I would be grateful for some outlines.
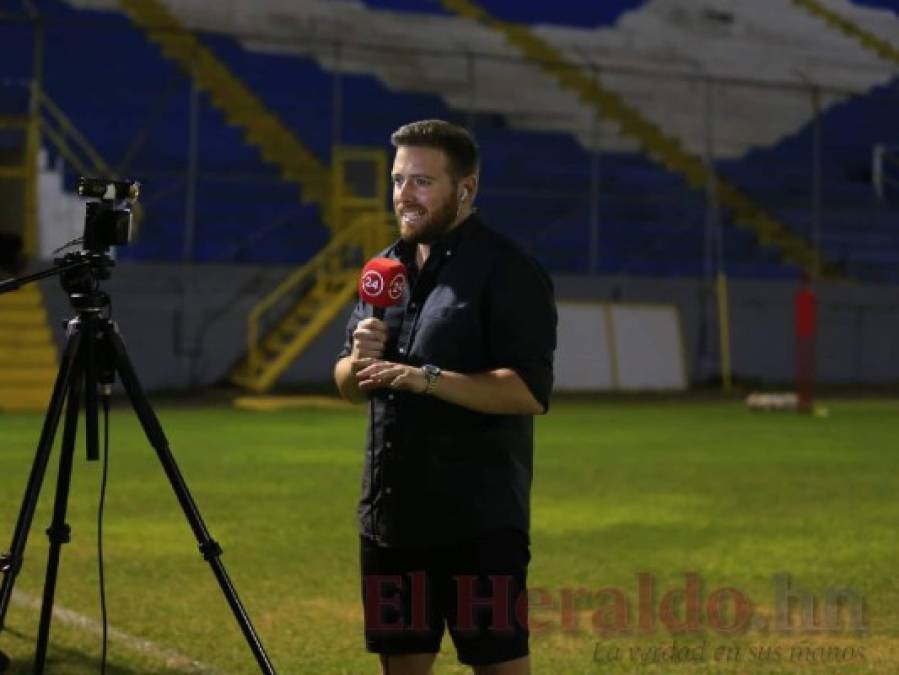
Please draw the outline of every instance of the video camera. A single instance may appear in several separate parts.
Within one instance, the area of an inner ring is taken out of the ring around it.
[[[86,251],[96,253],[106,252],[112,246],[128,245],[133,239],[135,234],[131,206],[137,202],[140,192],[140,183],[136,181],[122,181],[80,177],[77,187],[78,196],[100,200],[87,203],[83,246]]]

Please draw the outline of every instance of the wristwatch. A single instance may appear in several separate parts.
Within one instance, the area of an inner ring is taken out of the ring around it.
[[[422,393],[426,395],[432,393],[436,387],[437,383],[442,371],[439,367],[431,364],[426,364],[421,367],[426,379],[426,386]]]

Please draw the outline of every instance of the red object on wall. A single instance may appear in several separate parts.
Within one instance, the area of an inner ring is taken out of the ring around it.
[[[796,339],[796,383],[799,411],[811,412],[813,408],[813,397],[816,366],[815,349],[816,323],[816,298],[814,292],[806,282],[794,294],[794,324]]]
[[[794,311],[795,333],[798,338],[810,338],[815,336],[816,332],[816,298],[812,289],[808,285],[804,285],[794,294]]]

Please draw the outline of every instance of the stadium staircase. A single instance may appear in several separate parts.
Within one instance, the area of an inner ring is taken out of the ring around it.
[[[0,411],[39,411],[46,408],[56,375],[57,359],[56,348],[51,335],[42,296],[38,287],[33,284],[0,296]],[[22,220],[26,251],[34,252],[34,224],[27,222],[33,218],[33,200],[35,181],[35,167],[31,161],[37,142],[37,125],[33,123],[33,117],[24,113],[29,103],[23,98],[16,113],[0,116],[0,130],[6,139],[0,145],[0,180],[11,189],[25,195],[25,206]]]
[[[39,411],[46,408],[57,372],[57,354],[48,323],[47,314],[39,288],[33,284],[0,296],[0,411]],[[25,251],[30,255],[36,251],[34,213],[35,215],[36,155],[39,127],[51,127],[47,122],[38,124],[39,116],[28,113],[29,109],[41,111],[46,117],[45,106],[35,106],[41,97],[34,97],[33,91],[22,90],[29,93],[17,103],[14,110],[6,110],[17,114],[0,115],[0,179],[5,197],[10,191],[24,195],[21,223]]]
[[[120,0],[120,6],[133,22],[145,31],[150,41],[156,44],[165,55],[177,63],[185,73],[194,78],[199,88],[209,93],[214,104],[224,112],[228,121],[244,130],[247,142],[257,147],[265,159],[280,167],[284,181],[297,183],[301,189],[300,198],[305,202],[318,205],[326,221],[330,221],[330,198],[331,174],[327,167],[297,139],[295,135],[276,117],[244,83],[234,76],[226,66],[189,29],[182,25],[163,3],[156,0]]]
[[[214,105],[223,111],[229,123],[244,130],[246,142],[258,148],[263,158],[280,168],[283,180],[298,184],[300,200],[319,207],[322,218],[331,230],[331,241],[307,263],[290,275],[252,310],[248,318],[248,352],[232,371],[231,382],[256,392],[268,390],[276,380],[342,310],[355,294],[359,266],[385,244],[389,231],[383,188],[370,198],[360,198],[336,183],[341,172],[336,166],[328,167],[238,77],[158,0],[120,0],[120,6],[133,22],[144,30],[150,39],[209,95]],[[377,169],[382,175],[386,169],[382,158]]]
[[[281,284],[252,309],[248,318],[248,337],[247,354],[232,372],[232,382],[257,393],[267,391],[288,367],[344,309],[357,293],[358,270],[364,262],[386,246],[391,236],[391,218],[385,213],[372,212],[356,218],[353,223],[340,232],[310,261],[283,280]],[[289,307],[285,313],[278,310],[280,306]],[[295,297],[301,297],[303,302],[296,302]]]
[[[865,47],[869,49],[885,60],[895,63],[899,63],[899,50],[881,38],[866,30],[862,26],[839,13],[827,7],[817,0],[792,0],[795,5],[802,8],[848,36],[856,40]]]
[[[48,318],[39,286],[30,284],[0,297],[0,411],[40,411],[46,408],[57,372],[57,352],[48,323]],[[115,178],[116,174],[103,158],[53,100],[36,87],[31,95],[33,115],[0,117],[0,129],[21,129],[27,146],[19,155],[22,161],[18,166],[0,165],[0,177],[24,180],[26,199],[35,192],[38,134],[73,167],[82,175],[101,175]],[[34,240],[35,227],[25,224],[26,250],[33,254],[38,247]],[[139,205],[135,209],[135,219],[139,221],[143,213]],[[26,207],[25,222],[30,217]]]
[[[519,48],[525,55],[558,80],[564,88],[575,91],[584,102],[593,106],[600,115],[618,122],[623,134],[637,139],[645,153],[671,171],[681,176],[693,188],[702,190],[713,177],[702,158],[687,151],[680,141],[667,134],[656,124],[648,120],[634,107],[630,105],[618,94],[603,86],[599,79],[595,79],[565,61],[555,48],[524,25],[501,20],[471,0],[441,0],[443,6],[461,16],[483,24],[501,33],[509,43]],[[784,261],[813,272],[819,269],[820,253],[804,239],[791,232],[789,228],[756,203],[734,184],[716,175],[720,205],[731,211],[737,224],[750,226],[762,244],[773,246],[779,249]],[[835,271],[825,267],[825,271]]]
[[[122,178],[111,166],[57,103],[44,92],[37,93],[40,133],[42,138],[50,143],[53,150],[61,155],[76,172],[83,176],[100,176],[116,179]],[[139,225],[144,215],[144,210],[141,204],[137,202],[132,209],[135,221]]]
[[[11,293],[0,296],[0,376],[0,411],[39,411],[46,409],[57,373],[57,355],[41,293],[37,285],[31,284]]]
[[[871,148],[894,136],[896,98],[899,93],[899,78],[883,86],[832,105],[818,124],[827,130],[820,161],[821,186],[825,208],[817,225],[819,245],[825,257],[842,268],[851,278],[882,283],[896,283],[899,279],[899,239],[897,235],[895,203],[890,199],[882,200],[876,196],[871,184]],[[718,162],[718,170],[748,192],[753,198],[770,206],[779,217],[802,232],[812,232],[814,214],[807,204],[808,184],[807,166],[808,150],[814,144],[816,131],[815,124],[807,124],[796,133],[773,146],[753,150],[738,160]],[[769,169],[773,166],[782,167],[775,176]]]
[[[843,258],[848,272],[855,277],[895,283],[899,278],[896,266],[899,256],[895,235],[895,219],[891,213],[879,213],[867,209],[860,220],[859,213],[851,210],[838,210],[828,215],[836,227],[832,233],[825,232],[821,240],[826,252],[831,259]],[[899,49],[873,32],[864,23],[842,13],[817,0],[792,0],[794,4],[860,44],[890,64],[899,64]],[[833,127],[852,129],[852,141],[868,149],[877,143],[878,139],[865,136],[872,129],[889,129],[891,121],[877,119],[876,110],[865,110],[854,119],[842,119]],[[895,81],[871,91],[861,103],[881,104],[884,110],[892,110],[896,92]],[[895,6],[888,3],[861,3],[875,9],[898,11]],[[851,192],[852,185],[843,185],[829,198],[838,200],[841,192]],[[852,147],[848,142],[844,147]]]

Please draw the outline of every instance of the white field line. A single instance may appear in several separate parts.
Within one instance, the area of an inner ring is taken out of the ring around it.
[[[146,655],[170,668],[177,669],[185,673],[209,675],[223,675],[223,671],[173,650],[159,645],[149,640],[135,636],[108,625],[108,637],[110,644],[116,643],[136,652]],[[98,621],[69,609],[54,604],[53,620],[95,634],[99,639],[102,634],[102,624]],[[42,603],[41,598],[16,590],[12,596],[13,603],[39,611]]]

